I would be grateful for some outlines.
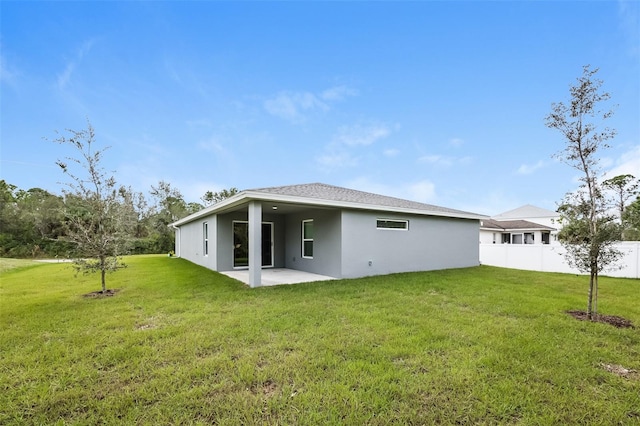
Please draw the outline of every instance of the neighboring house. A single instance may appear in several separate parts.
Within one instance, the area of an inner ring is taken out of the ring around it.
[[[318,183],[246,190],[172,224],[176,231],[176,255],[216,271],[226,271],[243,268],[249,270],[249,283],[251,287],[261,286],[261,269],[273,267],[293,269],[338,278],[349,278],[403,272],[477,266],[479,262],[478,232],[482,215]]]
[[[551,233],[556,229],[526,220],[505,220],[499,221],[491,219],[481,220],[480,229],[480,244],[550,244],[551,240]]]
[[[557,242],[557,230],[559,213],[530,205],[526,205],[516,209],[505,212],[492,217],[488,220],[482,220],[480,228],[480,244],[549,244]]]
[[[561,226],[558,213],[530,205],[526,205],[519,208],[494,216],[490,219],[482,219],[480,229],[480,260],[482,264],[508,268],[548,272],[581,273],[570,267],[565,258],[565,248],[557,241],[557,233]],[[628,278],[640,278],[640,243],[622,242],[615,246],[624,254],[619,263],[621,269],[607,272],[608,275]]]
[[[494,221],[517,220],[524,220],[532,222],[552,228],[558,228],[559,213],[549,210],[531,205],[525,205],[520,207],[491,217]]]

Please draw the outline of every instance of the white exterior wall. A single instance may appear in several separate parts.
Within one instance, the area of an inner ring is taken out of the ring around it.
[[[516,244],[480,244],[480,264],[509,268],[547,272],[556,272],[580,274],[577,270],[570,268],[564,257],[565,250],[561,245],[553,243],[549,245],[537,244],[532,245]],[[623,257],[618,264],[623,267],[618,270],[602,272],[602,275],[627,278],[640,278],[640,242],[621,242],[615,246],[623,252]]]
[[[181,226],[176,239],[176,254],[185,259],[202,266],[215,270],[217,269],[217,246],[216,241],[217,219],[217,215],[212,215],[194,221]],[[208,255],[203,255],[203,226],[204,222],[208,222]]]

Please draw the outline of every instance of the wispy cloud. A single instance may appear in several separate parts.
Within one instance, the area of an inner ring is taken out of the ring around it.
[[[386,149],[383,151],[383,155],[387,157],[395,157],[400,154],[400,150],[393,148],[389,148],[391,149]]]
[[[343,126],[338,129],[338,132],[335,137],[335,142],[349,146],[367,146],[390,135],[390,130],[386,125],[378,124],[373,124],[365,125],[357,124],[350,126]]]
[[[425,155],[418,158],[418,162],[421,163],[428,164],[441,167],[450,167],[457,164],[469,164],[473,159],[469,156],[460,157],[446,156],[441,155],[437,154],[431,154],[429,155]]]
[[[65,90],[70,83],[73,75],[78,65],[82,62],[83,58],[87,55],[92,48],[95,42],[94,38],[84,42],[81,46],[76,52],[74,58],[67,62],[65,68],[57,77],[57,87],[61,90]]]
[[[376,142],[387,137],[391,134],[391,130],[387,125],[378,123],[363,124],[359,123],[351,126],[342,126],[338,128],[330,143],[325,147],[325,153],[318,157],[316,161],[320,166],[326,169],[333,169],[357,166],[358,162],[358,157],[354,152],[354,150],[372,145]]]
[[[0,53],[0,81],[2,84],[6,84],[10,86],[15,86],[16,82],[16,79],[18,75],[17,71],[10,66],[7,61],[4,55]]]
[[[368,192],[384,195],[426,203],[433,203],[436,198],[436,186],[430,180],[422,180],[414,182],[410,182],[399,185],[388,185],[373,181],[367,177],[362,176],[351,180],[345,184],[346,187]]]
[[[264,101],[264,108],[270,114],[294,123],[298,123],[304,121],[306,117],[304,113],[314,110],[319,110],[326,111],[330,107],[318,97],[312,93],[308,92],[281,92],[273,98]]]
[[[272,115],[297,124],[303,122],[307,119],[307,114],[316,111],[327,112],[330,108],[330,104],[344,99],[348,96],[352,96],[356,95],[356,91],[345,86],[337,86],[325,90],[318,94],[305,91],[300,92],[284,91],[280,92],[275,96],[264,101],[263,106],[266,111]]]
[[[618,0],[618,13],[621,31],[626,36],[629,47],[629,53],[636,58],[640,53],[639,29],[640,27],[638,7],[639,8],[638,1],[624,0]]]
[[[350,167],[356,166],[358,164],[358,160],[347,151],[342,149],[328,152],[318,157],[316,160],[317,163],[324,168],[329,169],[334,169]]]
[[[634,175],[636,178],[640,178],[640,145],[636,145],[621,155],[618,159],[614,161],[615,166],[613,167],[605,173],[605,178],[611,178],[619,175],[628,174]]]
[[[212,152],[218,154],[225,154],[229,152],[222,142],[218,137],[213,136],[206,140],[199,142],[198,145],[199,148],[205,151]]]
[[[345,99],[350,96],[355,96],[359,93],[356,90],[344,85],[340,85],[327,89],[322,92],[320,96],[323,100],[328,101],[340,101]]]
[[[408,185],[407,191],[409,195],[409,199],[417,201],[426,203],[430,201],[435,199],[436,193],[435,188],[435,184],[428,180],[424,180]]]
[[[459,138],[452,138],[449,142],[450,145],[454,147],[459,147],[463,145],[464,144],[464,140]]]
[[[546,166],[546,163],[541,160],[534,164],[523,164],[517,169],[516,173],[522,175],[529,175]]]

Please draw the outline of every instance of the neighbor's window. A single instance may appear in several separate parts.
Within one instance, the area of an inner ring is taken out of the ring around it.
[[[523,244],[523,234],[511,234],[511,243],[514,244]]]
[[[534,233],[524,233],[524,244],[534,244]]]
[[[208,256],[208,223],[204,221],[203,226],[203,252],[204,256]]]
[[[510,243],[511,235],[510,233],[503,233],[502,236],[502,244],[508,244]]]
[[[302,258],[313,258],[314,229],[314,224],[312,219],[308,220],[302,220]]]
[[[409,224],[408,220],[403,220],[381,219],[377,219],[376,225],[377,229],[381,229],[404,230],[408,230],[408,224]]]
[[[542,235],[542,243],[545,244],[550,244],[550,233],[548,232],[543,232]]]

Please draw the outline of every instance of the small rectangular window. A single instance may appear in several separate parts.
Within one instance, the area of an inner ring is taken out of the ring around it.
[[[302,220],[302,258],[313,258],[314,229],[314,224],[312,219],[310,220]]]
[[[408,224],[409,224],[408,220],[403,220],[381,219],[377,219],[376,228],[379,229],[403,230],[408,230]]]
[[[208,223],[204,221],[203,226],[203,252],[204,256],[208,256]]]
[[[513,244],[523,244],[523,234],[511,234],[512,241],[510,242]]]

